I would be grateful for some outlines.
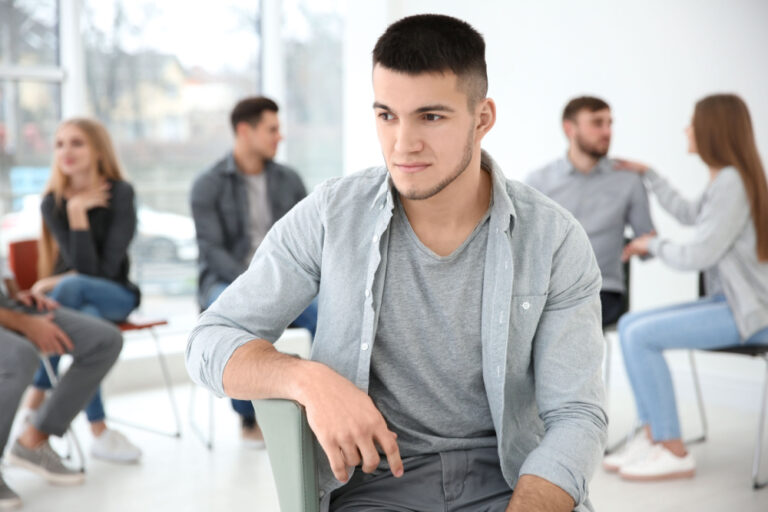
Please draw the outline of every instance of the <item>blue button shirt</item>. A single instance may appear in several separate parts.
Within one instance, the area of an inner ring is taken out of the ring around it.
[[[505,178],[499,167],[484,152],[482,165],[493,174],[493,195],[483,281],[481,331],[483,378],[497,439],[502,472],[512,488],[521,474],[534,474],[555,484],[573,496],[577,511],[591,510],[586,486],[602,455],[607,427],[601,373],[603,346],[599,293],[602,279],[586,234],[570,213],[528,186]],[[200,318],[189,339],[186,355],[188,370],[193,380],[223,397],[222,372],[236,348],[256,338],[275,342],[287,326],[317,296],[320,315],[311,355],[367,392],[377,316],[386,279],[376,280],[377,270],[388,258],[379,241],[390,226],[393,210],[393,189],[384,166],[327,181],[275,224],[256,253],[249,267]],[[343,484],[334,478],[324,454],[318,449],[321,506],[327,510],[331,491]],[[445,392],[450,393],[451,379],[446,375]]]

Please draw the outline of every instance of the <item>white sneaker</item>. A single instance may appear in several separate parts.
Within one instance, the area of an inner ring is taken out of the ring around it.
[[[643,459],[646,456],[653,446],[644,431],[640,431],[631,439],[617,452],[604,457],[603,462],[603,468],[608,472],[617,472],[624,466]]]
[[[142,454],[141,450],[127,439],[123,434],[118,431],[110,429],[105,429],[99,436],[95,438],[91,446],[91,455],[96,458],[111,462],[124,463],[134,463],[138,461]]]
[[[695,473],[695,461],[690,453],[683,457],[677,456],[660,444],[655,444],[643,459],[634,462],[621,467],[618,474],[625,480],[638,481],[651,481],[693,477]]]

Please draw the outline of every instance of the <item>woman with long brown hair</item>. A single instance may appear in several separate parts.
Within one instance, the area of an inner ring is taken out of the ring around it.
[[[100,123],[91,119],[78,118],[65,121],[57,129],[51,176],[41,204],[43,223],[39,245],[38,280],[32,287],[33,292],[46,294],[63,306],[115,322],[124,320],[140,301],[139,289],[129,280],[128,247],[135,233],[137,220],[132,186],[125,181],[108,133]],[[142,452],[120,433],[107,427],[101,395],[98,391],[85,410],[95,439],[90,450],[93,456],[107,460],[129,462],[137,460]],[[43,402],[45,390],[52,387],[45,372],[41,367],[35,376],[35,389],[27,403],[34,410]],[[50,359],[55,369],[59,358],[55,356]]]
[[[651,254],[676,269],[704,272],[706,297],[695,302],[626,315],[619,321],[619,335],[627,371],[637,404],[639,420],[645,428],[621,452],[604,458],[604,468],[630,480],[654,480],[694,476],[695,462],[682,441],[672,381],[662,352],[668,348],[707,349],[751,343],[768,344],[768,190],[764,169],[757,151],[749,112],[745,103],[735,94],[719,94],[703,98],[696,104],[691,125],[687,129],[689,152],[698,154],[709,170],[709,182],[702,196],[694,202],[685,200],[660,176],[645,165],[622,161],[621,167],[643,174],[647,185],[665,209],[680,222],[695,228],[691,242],[679,243],[653,235],[640,236],[625,247],[624,257]]]

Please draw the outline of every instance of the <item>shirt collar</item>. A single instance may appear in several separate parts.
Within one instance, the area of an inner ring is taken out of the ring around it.
[[[225,164],[223,168],[222,167],[222,172],[230,174],[235,174],[239,172],[239,168],[238,168],[234,157],[234,153],[231,151],[225,156]],[[274,162],[271,160],[266,160],[264,166],[264,171],[265,173],[271,169],[274,166]]]
[[[572,174],[580,172],[574,167],[567,154],[560,160],[558,160],[558,169],[564,174]],[[595,173],[596,174],[603,173],[612,169],[611,161],[606,155],[597,162],[589,174]]]
[[[501,222],[501,228],[506,232],[516,215],[514,206],[507,189],[507,180],[500,167],[485,150],[481,150],[481,167],[486,171],[490,173],[492,178],[492,199],[491,216],[492,222]],[[394,207],[393,193],[394,187],[388,172],[386,172],[386,178],[379,188],[371,206],[371,210],[378,204],[385,206],[387,211],[391,211]],[[511,219],[508,221],[503,219]]]

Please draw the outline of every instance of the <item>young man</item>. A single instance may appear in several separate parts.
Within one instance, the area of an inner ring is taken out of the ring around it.
[[[198,301],[202,309],[208,308],[228,285],[246,269],[253,255],[274,223],[307,195],[301,178],[294,170],[273,161],[282,138],[278,117],[278,105],[267,97],[249,97],[238,102],[231,113],[230,119],[235,138],[234,149],[196,179],[191,194],[191,206],[199,249]],[[256,423],[253,407],[249,401],[232,400],[233,407],[241,416],[243,437],[263,445],[261,433]],[[317,319],[317,305],[313,303],[292,322],[294,326],[307,328],[313,336]]]
[[[40,354],[70,354],[74,357],[72,365],[12,446],[6,459],[9,463],[34,471],[54,485],[75,485],[84,482],[84,474],[67,468],[48,443],[49,435],[62,436],[73,419],[92,397],[101,381],[116,360],[122,347],[122,335],[112,324],[97,318],[61,308],[53,301],[43,296],[24,292],[14,293],[17,300],[10,299],[6,294],[0,281],[0,455],[4,450],[23,391],[32,383],[34,374],[40,362]],[[0,472],[0,511],[21,506],[21,498],[5,483]]]
[[[610,325],[618,321],[626,293],[621,255],[625,238],[624,233],[628,224],[637,236],[655,231],[650,215],[647,194],[642,182],[634,173],[618,172],[614,171],[614,162],[607,158],[612,134],[612,119],[609,104],[598,98],[585,96],[572,99],[565,107],[562,118],[563,129],[570,144],[566,156],[529,175],[526,182],[560,204],[572,213],[585,229],[596,255],[603,281],[601,296],[603,326]]]
[[[570,214],[532,189],[507,179],[480,144],[495,122],[495,104],[488,97],[483,38],[467,23],[447,16],[421,15],[398,20],[381,36],[373,52],[376,127],[386,165],[325,183],[273,227],[248,269],[200,319],[189,340],[186,363],[193,378],[218,393],[245,399],[276,397],[294,399],[306,407],[309,423],[326,457],[320,463],[319,481],[323,510],[430,510],[590,511],[587,484],[601,455],[606,427],[600,371],[603,343],[599,322],[599,272],[585,233]],[[310,362],[277,353],[272,345],[289,322],[319,292],[320,319]]]

